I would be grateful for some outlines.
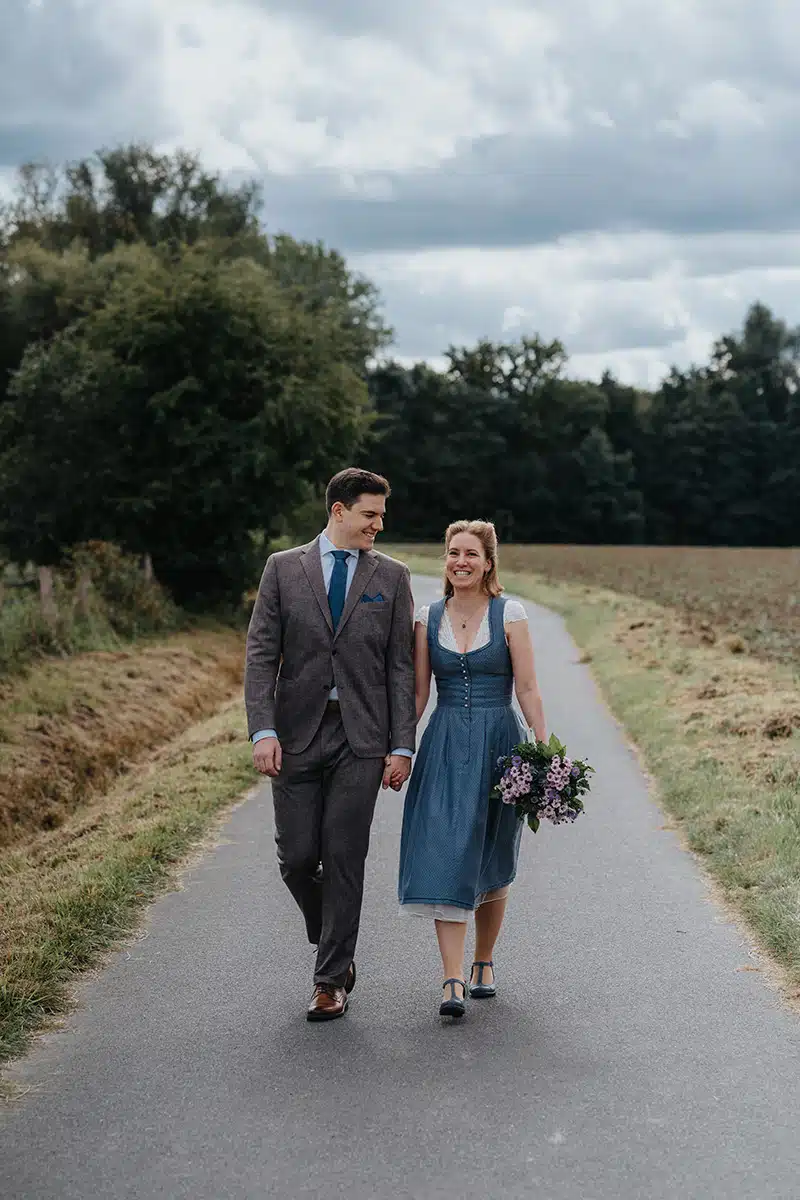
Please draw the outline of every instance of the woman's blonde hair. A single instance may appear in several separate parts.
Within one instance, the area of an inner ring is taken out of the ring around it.
[[[480,541],[490,566],[483,576],[482,585],[484,592],[491,597],[499,597],[504,590],[498,579],[498,542],[494,523],[480,520],[460,520],[450,524],[445,533],[445,554],[448,550],[453,537],[462,533],[470,534]],[[445,598],[452,597],[454,590],[445,570],[444,589]]]

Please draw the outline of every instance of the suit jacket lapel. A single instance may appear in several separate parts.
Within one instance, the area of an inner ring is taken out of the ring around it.
[[[361,551],[355,574],[348,593],[340,621],[334,637],[339,635],[346,624],[356,605],[360,600],[366,586],[377,569],[379,558],[373,551]]]
[[[333,633],[333,626],[328,598],[324,583],[319,542],[319,537],[314,542],[307,546],[300,560],[313,592],[318,602],[324,618],[329,628]]]

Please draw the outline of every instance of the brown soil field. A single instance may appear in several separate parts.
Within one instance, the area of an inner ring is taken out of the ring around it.
[[[635,595],[675,609],[700,640],[711,643],[719,639],[732,639],[729,649],[747,651],[761,657],[800,664],[800,548],[777,549],[621,546],[513,545],[501,547],[501,570],[531,573],[556,582],[573,582]],[[439,549],[431,546],[401,547],[404,554],[438,555]]]
[[[62,660],[50,659],[37,663],[25,676],[0,682],[0,848],[42,831],[56,828],[90,799],[103,792],[112,780],[189,726],[211,715],[241,687],[243,668],[243,637],[234,630],[221,628],[194,631],[137,643],[123,650],[90,652]]]

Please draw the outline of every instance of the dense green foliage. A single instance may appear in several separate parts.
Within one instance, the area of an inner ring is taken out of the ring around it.
[[[312,532],[323,518],[319,490],[332,472],[356,460],[385,472],[392,481],[391,534],[401,539],[438,539],[447,520],[463,515],[492,517],[504,541],[785,545],[800,541],[800,335],[759,304],[751,309],[740,332],[720,339],[707,365],[671,373],[655,393],[624,386],[608,374],[599,383],[571,379],[564,347],[536,339],[449,349],[447,370],[380,360],[390,340],[372,284],[352,274],[337,252],[262,232],[255,185],[229,188],[184,152],[165,157],[132,145],[53,172],[32,165],[22,170],[16,198],[0,218],[0,547],[13,562],[62,563],[74,544],[99,537],[152,560],[158,577],[184,606],[237,599],[257,571],[263,538]]]
[[[130,552],[151,554],[156,574],[185,606],[240,596],[256,569],[253,532],[277,530],[314,484],[354,456],[370,425],[365,363],[387,340],[372,285],[351,275],[340,255],[284,237],[269,239],[257,229],[254,188],[230,192],[183,154],[169,160],[135,146],[68,169],[55,185],[42,171],[26,170],[17,202],[5,215],[0,282],[0,335],[4,372],[0,409],[0,542],[13,560],[59,563],[70,546],[94,537],[116,542]]]
[[[643,535],[642,498],[635,479],[632,452],[615,450],[606,427],[609,404],[603,387],[564,379],[565,354],[560,346],[527,339],[518,345],[496,346],[484,341],[472,350],[450,351],[450,370],[440,374],[421,364],[407,370],[392,363],[373,372],[371,390],[378,413],[376,461],[393,483],[392,534],[423,541],[441,535],[443,519],[469,514],[492,516],[504,541],[632,541]]]
[[[598,384],[567,378],[564,348],[529,338],[511,346],[481,343],[473,349],[449,349],[449,368],[440,374],[421,364],[408,368],[389,362],[371,377],[372,398],[379,415],[374,459],[393,481],[392,535],[416,541],[440,537],[444,520],[463,515],[487,515],[495,520],[503,539],[520,542],[793,545],[800,542],[800,335],[758,303],[750,309],[741,332],[720,339],[707,366],[671,372],[655,393],[637,391],[606,375]]]

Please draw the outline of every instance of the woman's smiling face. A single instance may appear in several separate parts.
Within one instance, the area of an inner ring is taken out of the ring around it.
[[[455,592],[463,592],[479,589],[490,565],[480,540],[477,536],[467,533],[457,533],[451,540],[446,551],[446,575]]]

